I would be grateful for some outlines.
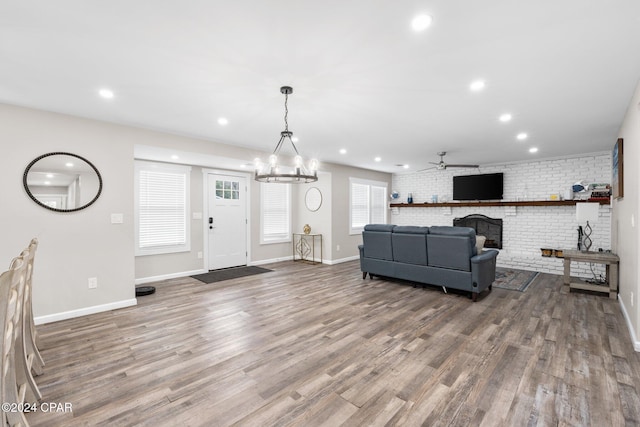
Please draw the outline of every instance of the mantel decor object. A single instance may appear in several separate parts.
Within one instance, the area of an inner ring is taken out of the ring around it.
[[[254,159],[255,173],[254,178],[256,181],[268,183],[308,183],[318,181],[317,171],[319,165],[317,159],[311,159],[307,167],[304,163],[292,138],[293,132],[289,131],[288,124],[288,97],[293,91],[292,87],[288,86],[284,86],[280,88],[281,93],[285,95],[285,113],[284,118],[285,126],[285,130],[281,132],[281,136],[273,152],[269,157],[268,164],[264,164],[259,158]],[[279,163],[282,160],[278,157],[283,146],[287,140],[291,145],[295,154],[293,167],[286,167]]]
[[[311,230],[311,228],[309,224],[305,224],[303,228],[304,235],[305,234],[310,234]]]

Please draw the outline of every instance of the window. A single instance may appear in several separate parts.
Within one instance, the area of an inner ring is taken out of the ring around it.
[[[216,199],[239,199],[239,181],[230,181],[216,180],[215,187],[216,185]]]
[[[373,223],[387,223],[387,208],[386,203],[387,183],[360,179],[356,178],[350,178],[350,234],[357,234],[363,231],[365,225]]]
[[[159,164],[147,162],[135,162],[136,244],[135,255],[146,255],[190,251],[189,211],[190,167],[177,165]]]
[[[291,195],[290,184],[270,183],[261,183],[261,244],[288,242],[291,240]]]

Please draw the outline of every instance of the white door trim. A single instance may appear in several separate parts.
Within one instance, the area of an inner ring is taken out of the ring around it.
[[[250,184],[254,174],[230,170],[202,168],[203,183],[202,187],[203,193],[203,213],[202,217],[203,245],[203,267],[206,271],[210,271],[209,264],[209,258],[208,217],[205,213],[208,206],[208,199],[209,195],[208,190],[208,175],[211,174],[235,176],[246,178],[247,222],[246,244],[247,252],[247,266],[251,263],[251,207],[251,196],[250,192],[251,186]]]

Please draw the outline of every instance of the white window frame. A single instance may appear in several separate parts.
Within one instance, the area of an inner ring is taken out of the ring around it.
[[[270,244],[291,242],[292,217],[291,188],[291,184],[277,183],[261,183],[260,218],[261,218],[260,227],[260,244]],[[286,191],[285,199],[286,198],[284,209],[286,209],[286,216],[287,222],[286,227],[279,233],[265,234],[266,218],[265,211],[270,208],[266,205],[269,202],[265,196],[268,190],[279,190]]]
[[[134,209],[135,225],[135,256],[141,256],[183,252],[187,252],[191,250],[190,242],[191,238],[190,221],[190,183],[191,167],[182,165],[158,163],[143,161],[135,161],[134,185],[135,203]],[[140,174],[144,171],[164,172],[184,175],[185,180],[184,205],[184,242],[179,244],[174,244],[160,245],[145,247],[140,247],[140,197],[141,193],[140,182]]]
[[[389,183],[358,178],[350,177],[349,180],[349,235],[361,234],[364,229],[364,226],[354,226],[353,221],[354,205],[353,207],[354,199],[353,194],[354,188],[354,184],[360,185],[364,185],[368,187],[368,223],[372,223],[372,211],[374,203],[373,196],[374,189],[382,190],[382,194],[385,195],[382,201],[383,211],[382,213],[383,217],[382,223],[387,223],[388,215],[388,204],[386,198],[386,194],[388,194],[388,184]]]

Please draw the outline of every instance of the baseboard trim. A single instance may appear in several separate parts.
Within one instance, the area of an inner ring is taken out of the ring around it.
[[[324,263],[330,265],[338,264],[352,261],[357,260],[361,257],[359,255],[355,255],[355,256],[332,260],[325,260]]]
[[[625,306],[621,298],[618,295],[618,301],[623,313],[624,317],[626,321],[632,343],[635,351],[640,353],[640,340],[638,340],[635,330],[632,324],[629,316]]]
[[[200,270],[187,271],[155,276],[146,277],[142,278],[135,279],[135,285],[150,283],[165,280],[184,277],[200,274],[208,273],[208,270],[202,269],[198,269]]]
[[[137,298],[119,301],[107,304],[89,307],[58,313],[42,316],[35,317],[33,322],[37,325],[75,318],[84,316],[113,310],[137,305]]]
[[[250,261],[247,265],[251,266],[255,266],[273,263],[293,260],[293,256],[286,256],[288,257],[283,257],[264,260]]]

